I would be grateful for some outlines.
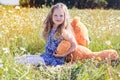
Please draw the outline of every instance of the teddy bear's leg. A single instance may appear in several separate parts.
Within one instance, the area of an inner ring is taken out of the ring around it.
[[[98,58],[102,60],[108,59],[112,60],[118,58],[118,56],[117,51],[113,50],[103,50],[105,51],[97,52],[93,52],[94,56],[92,57],[97,58]]]
[[[67,60],[68,62],[72,62],[81,61],[85,59],[91,58],[95,55],[93,54],[92,54],[91,50],[83,46],[79,45],[78,45],[76,49],[69,55],[67,56]]]
[[[68,62],[69,62],[73,61],[71,62],[81,61],[85,59],[95,58],[102,61],[103,60],[108,59],[112,60],[118,58],[118,56],[117,51],[113,50],[105,50],[98,52],[93,52],[89,49],[83,46],[79,45],[75,50],[76,51],[74,51],[68,56],[67,57]]]

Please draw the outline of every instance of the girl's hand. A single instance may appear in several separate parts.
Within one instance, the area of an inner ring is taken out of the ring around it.
[[[52,54],[56,57],[65,57],[67,55],[63,54],[57,54],[56,51]]]

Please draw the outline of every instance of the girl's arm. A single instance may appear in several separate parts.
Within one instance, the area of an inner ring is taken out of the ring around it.
[[[74,37],[73,33],[70,32],[66,30],[64,30],[63,33],[63,37],[64,39],[69,41],[71,43],[71,47],[70,48],[66,53],[62,55],[56,54],[53,55],[56,57],[65,57],[73,51],[75,51],[73,50],[77,47],[77,43]]]

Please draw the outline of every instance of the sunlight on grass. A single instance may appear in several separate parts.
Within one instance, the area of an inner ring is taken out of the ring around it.
[[[66,63],[65,65],[61,66],[54,67],[41,65],[39,68],[37,68],[31,65],[25,65],[27,66],[20,65],[16,65],[14,62],[14,58],[15,56],[19,56],[25,54],[39,54],[43,52],[44,52],[45,42],[42,37],[41,34],[43,27],[43,21],[45,18],[49,10],[49,8],[38,9],[32,8],[25,8],[17,7],[1,6],[0,4],[0,76],[1,80],[114,80],[119,80],[120,78],[120,65],[116,67],[117,66],[113,67],[108,64],[102,64],[101,66],[97,67],[96,67],[98,62],[95,60],[86,60],[81,63],[82,62],[77,62],[72,64],[70,63]],[[81,22],[85,24],[89,31],[89,35],[91,39],[91,44],[87,47],[89,48],[93,51],[98,51],[106,49],[114,49],[118,51],[118,52],[120,56],[120,11],[118,10],[111,10],[113,9],[107,10],[97,9],[93,10],[89,9],[82,10],[76,9],[71,9],[70,12],[71,18],[75,17],[76,16],[80,17]]]

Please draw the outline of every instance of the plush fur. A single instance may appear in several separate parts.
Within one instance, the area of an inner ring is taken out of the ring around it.
[[[112,60],[113,59],[119,58],[118,57],[118,55],[116,51],[114,50],[105,50],[98,52],[93,52],[89,49],[83,46],[79,45],[78,45],[76,49],[69,55],[67,57],[67,61],[70,62],[71,61],[72,62],[81,61],[85,59],[95,58],[101,61],[106,59],[107,58]],[[63,54],[69,49],[71,45],[70,42],[69,42],[65,40],[63,40],[59,45],[57,49],[57,51],[58,49],[57,54]]]
[[[88,31],[84,24],[80,22],[79,18],[74,18],[71,24],[73,28],[76,40],[78,44],[76,49],[69,55],[68,54],[67,59],[68,63],[70,61],[74,62],[76,61],[80,61],[84,59],[95,58],[99,58],[99,60],[103,60],[107,58],[112,59],[114,59],[118,57],[118,55],[116,51],[114,50],[106,50],[98,52],[93,52],[89,49],[86,47],[84,46],[87,46],[89,43]],[[71,47],[71,43],[69,41],[63,40],[58,46],[56,52],[58,54],[63,54]]]
[[[70,42],[69,42],[65,40],[61,41],[61,42],[57,48],[56,52],[57,54],[61,54],[61,55],[65,53],[71,46]]]
[[[81,22],[80,21],[78,17],[75,17],[71,23],[71,25],[72,25],[75,36],[76,40],[79,45],[87,46],[88,45],[90,41],[89,40],[88,31],[85,25]]]

